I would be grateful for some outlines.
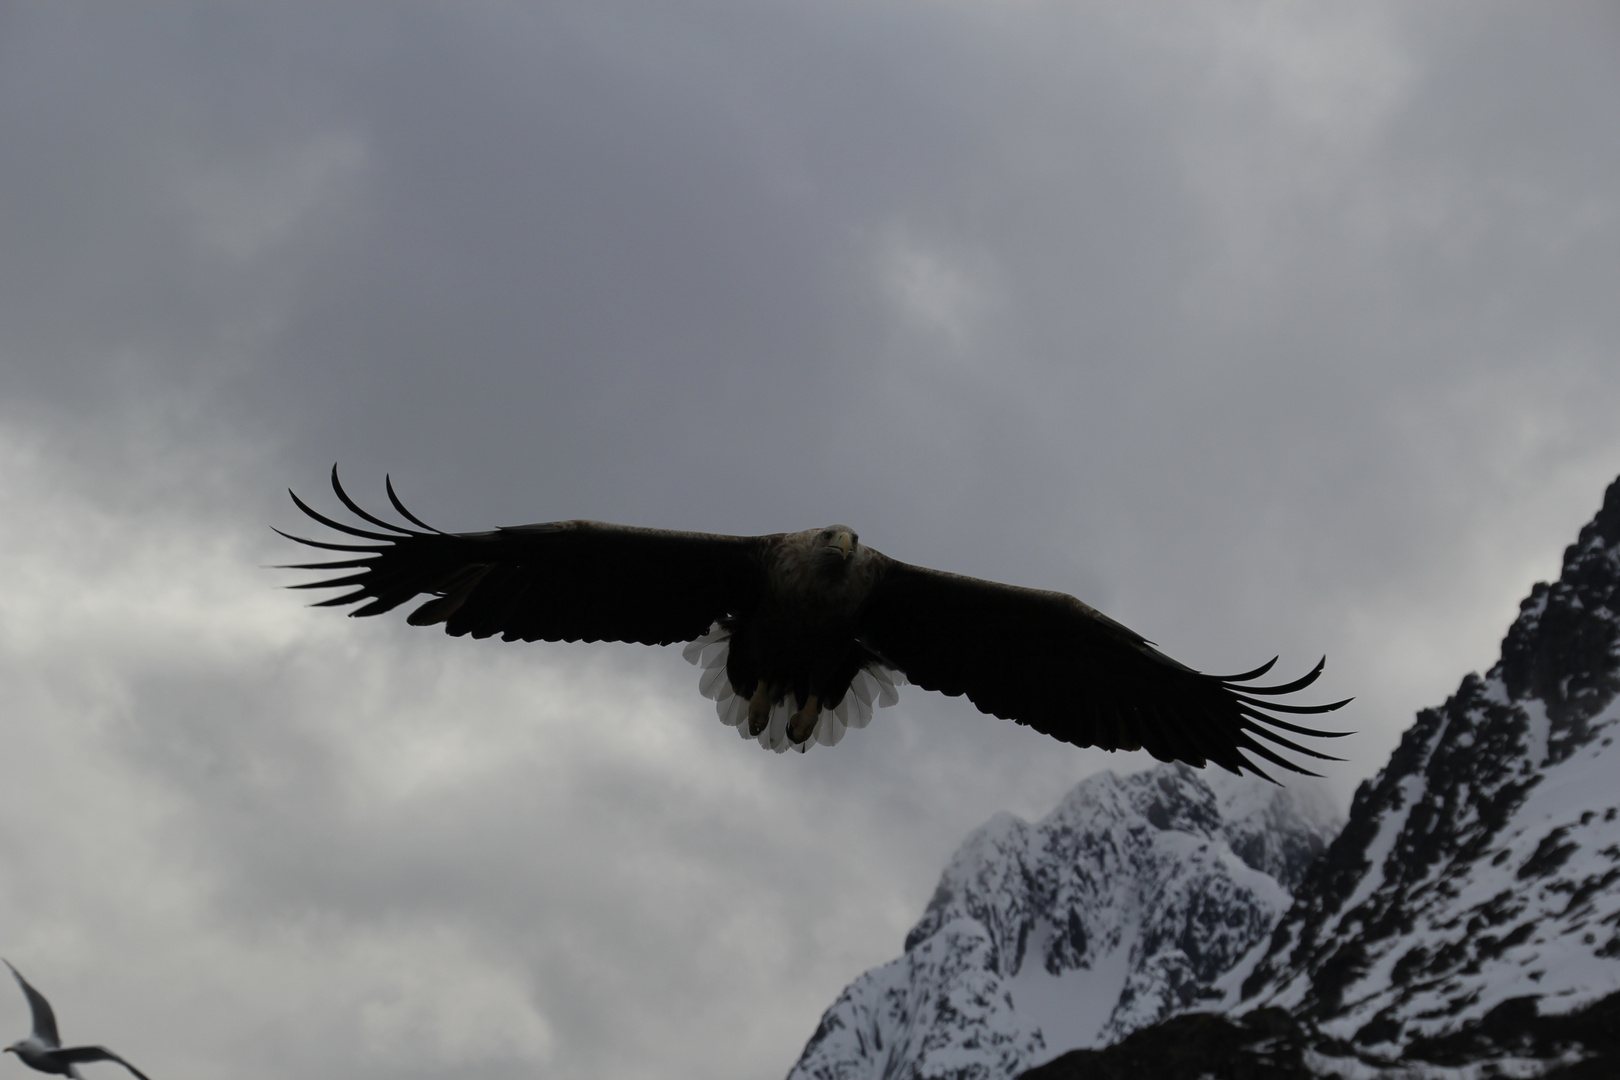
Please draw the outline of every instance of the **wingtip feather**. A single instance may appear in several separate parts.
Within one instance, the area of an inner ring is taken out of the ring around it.
[[[364,538],[392,543],[396,541],[396,536],[372,532],[339,522],[315,510],[302,500],[296,493],[289,489],[289,494],[296,506],[306,515],[328,527],[347,534]]]
[[[405,536],[417,535],[411,531],[381,519],[362,508],[358,503],[349,496],[340,483],[336,464],[334,464],[331,475],[331,483],[335,493],[344,506],[364,520],[397,534]]]
[[[385,474],[385,489],[388,497],[395,510],[412,523],[423,529],[438,535],[447,535],[441,530],[427,524],[407,509],[396,493],[391,482],[391,475]]]

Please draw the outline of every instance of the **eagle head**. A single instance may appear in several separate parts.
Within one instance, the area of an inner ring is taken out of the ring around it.
[[[840,566],[848,563],[858,549],[858,534],[850,527],[843,525],[833,525],[820,530],[816,537],[816,542],[818,553],[824,563]]]

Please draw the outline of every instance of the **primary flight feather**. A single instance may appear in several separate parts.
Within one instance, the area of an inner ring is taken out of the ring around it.
[[[1145,638],[1069,595],[1007,585],[909,565],[863,545],[847,525],[754,537],[657,530],[580,520],[450,534],[427,525],[404,507],[389,481],[385,489],[394,508],[412,527],[391,523],[361,508],[344,490],[334,467],[331,480],[335,495],[366,527],[339,522],[291,495],[304,514],[360,543],[285,537],[344,556],[288,568],[338,573],[293,588],[344,588],[318,606],[360,605],[350,615],[377,616],[425,594],[430,598],[406,618],[411,625],[443,625],[449,634],[531,641],[618,641],[657,645],[688,642],[685,655],[705,668],[700,685],[726,722],[775,751],[839,742],[847,726],[864,726],[874,705],[892,704],[899,681],[969,699],[983,712],[1029,726],[1074,746],[1146,750],[1156,758],[1265,774],[1252,758],[1313,776],[1278,750],[1335,761],[1289,736],[1332,737],[1343,734],[1299,726],[1277,715],[1323,714],[1347,703],[1295,704],[1274,700],[1312,685],[1324,664],[1288,683],[1258,685],[1275,661],[1232,677],[1201,674],[1158,651]]]

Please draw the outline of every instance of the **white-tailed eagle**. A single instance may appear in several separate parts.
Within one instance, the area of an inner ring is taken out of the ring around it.
[[[366,511],[345,493],[334,467],[331,486],[345,507],[379,532],[330,519],[289,493],[305,515],[362,543],[337,543],[281,534],[309,546],[353,555],[289,568],[340,572],[293,588],[347,588],[318,606],[360,605],[351,616],[380,615],[424,593],[431,597],[406,619],[411,625],[443,624],[448,634],[517,641],[618,641],[660,646],[687,641],[686,657],[705,668],[699,686],[727,724],[775,751],[838,743],[847,727],[864,727],[874,706],[893,704],[897,681],[971,700],[981,711],[1028,726],[1075,746],[1147,751],[1159,759],[1265,774],[1250,757],[1313,776],[1272,747],[1336,761],[1285,736],[1330,737],[1342,734],[1292,724],[1276,714],[1320,714],[1347,703],[1295,704],[1274,700],[1312,685],[1323,669],[1322,661],[1301,678],[1283,684],[1257,685],[1276,661],[1231,677],[1202,674],[1157,651],[1148,640],[1069,595],[1014,586],[908,565],[865,546],[847,525],[753,537],[659,530],[578,520],[516,526],[475,533],[446,533],[423,523],[385,486],[392,505],[415,529],[390,523]]]

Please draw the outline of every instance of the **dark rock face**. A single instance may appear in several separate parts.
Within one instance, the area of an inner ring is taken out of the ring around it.
[[[1210,1013],[1186,1013],[1130,1035],[1117,1044],[1101,1050],[1076,1050],[1021,1075],[1021,1080],[1196,1080],[1292,1080],[1312,1074],[1305,1061],[1312,1048],[1309,1035],[1284,1009],[1260,1009],[1237,1020]]]
[[[1544,703],[1551,724],[1548,763],[1560,762],[1593,739],[1592,720],[1620,691],[1620,655],[1616,654],[1617,616],[1620,606],[1620,480],[1607,490],[1602,510],[1565,552],[1561,579],[1554,585],[1537,584],[1521,606],[1521,614],[1504,639],[1501,660],[1491,673],[1501,679],[1511,700],[1533,699]]]
[[[1509,999],[1482,1018],[1443,1038],[1413,1042],[1402,1065],[1391,1071],[1385,1061],[1358,1054],[1354,1047],[1329,1041],[1287,1011],[1276,1007],[1257,1009],[1237,1019],[1208,1013],[1188,1013],[1135,1033],[1105,1050],[1076,1050],[1023,1074],[1020,1080],[1252,1080],[1287,1080],[1387,1076],[1392,1080],[1418,1080],[1426,1075],[1456,1077],[1458,1068],[1487,1062],[1518,1069],[1493,1075],[1535,1076],[1548,1080],[1610,1080],[1620,1073],[1620,993],[1570,1015],[1541,1016],[1531,998]]]

